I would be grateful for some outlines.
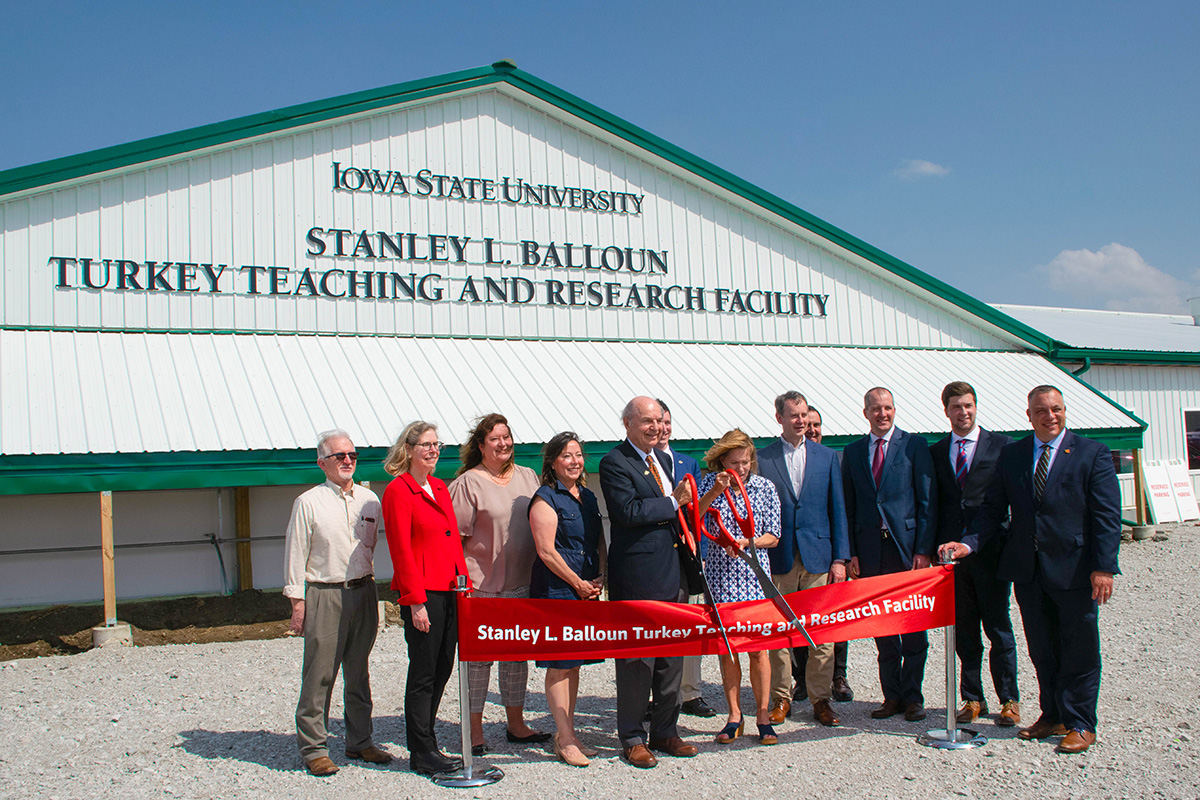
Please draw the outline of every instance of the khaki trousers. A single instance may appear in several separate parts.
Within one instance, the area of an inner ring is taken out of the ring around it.
[[[810,646],[805,678],[809,701],[814,704],[831,698],[834,667],[834,643],[825,643],[814,648]],[[792,688],[791,648],[770,651],[771,673],[771,700],[791,700]],[[828,581],[828,572],[813,574],[805,570],[798,554],[789,573],[771,575],[772,579],[778,589],[784,594],[826,585]]]

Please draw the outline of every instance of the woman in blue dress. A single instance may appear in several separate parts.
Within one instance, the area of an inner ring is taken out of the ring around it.
[[[598,600],[604,584],[604,553],[601,516],[595,495],[585,487],[584,454],[577,435],[568,431],[553,436],[543,450],[542,485],[534,495],[529,508],[529,516],[535,545],[539,559],[534,562],[530,592],[531,598]],[[579,666],[600,661],[567,661],[538,661],[536,665],[546,669],[545,692],[557,729],[554,739],[554,750],[559,759],[572,766],[584,767],[597,751],[582,744],[575,731],[574,717],[579,681]]]
[[[779,498],[773,484],[758,474],[755,446],[749,436],[736,428],[722,436],[704,456],[709,471],[699,486],[701,512],[711,507],[720,511],[726,527],[742,547],[746,546],[723,491],[732,481],[726,470],[737,472],[745,487],[755,521],[754,543],[760,565],[770,575],[770,566],[765,549],[776,546],[779,540],[781,515]],[[705,572],[715,603],[766,599],[757,579],[747,564],[710,541],[706,549]],[[750,681],[755,701],[760,744],[777,744],[777,736],[769,720],[770,671],[769,650],[748,653]],[[723,686],[729,709],[726,725],[716,737],[717,743],[730,744],[744,731],[744,721],[740,706],[742,671],[739,657],[735,654],[719,657]],[[746,510],[740,492],[731,492],[737,511],[745,518]],[[714,535],[719,531],[716,521],[706,514],[705,525]]]

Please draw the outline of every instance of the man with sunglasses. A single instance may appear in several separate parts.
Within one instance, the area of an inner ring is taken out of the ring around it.
[[[300,753],[310,774],[325,777],[338,772],[327,747],[327,711],[339,666],[344,680],[345,757],[380,764],[391,762],[392,756],[373,744],[368,662],[378,628],[378,599],[373,574],[373,553],[382,524],[382,510],[377,494],[353,481],[358,456],[348,435],[337,429],[319,435],[316,460],[328,480],[300,495],[294,503],[285,541],[285,593],[292,605],[290,635],[303,635],[305,642],[300,696],[296,711],[297,739]]]

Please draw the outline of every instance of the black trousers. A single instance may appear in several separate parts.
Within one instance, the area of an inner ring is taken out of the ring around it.
[[[964,701],[983,701],[982,665],[984,647],[981,632],[990,640],[989,665],[993,685],[1000,701],[1018,700],[1016,646],[1009,610],[1012,584],[996,579],[994,565],[971,557],[955,566],[956,653],[961,663],[960,690]]]
[[[649,739],[664,739],[678,736],[677,725],[680,708],[680,689],[683,670],[683,656],[672,657],[615,659],[617,699],[617,736],[623,748],[646,743],[647,737],[644,720],[653,693]],[[681,589],[676,602],[686,602],[687,594]]]
[[[922,688],[928,648],[928,639],[925,631],[881,637],[876,637],[880,683],[885,700],[897,700],[906,705],[924,702]],[[883,542],[880,574],[890,574],[909,570],[912,565],[903,563],[898,551],[891,542]]]
[[[457,639],[456,605],[455,593],[450,591],[427,591],[426,609],[430,620],[430,630],[424,633],[417,630],[412,623],[411,609],[407,606],[400,606],[405,628],[405,636],[408,647],[409,665],[405,695],[405,712],[407,744],[410,753],[428,753],[439,749],[434,732],[438,710],[446,685],[454,668]]]

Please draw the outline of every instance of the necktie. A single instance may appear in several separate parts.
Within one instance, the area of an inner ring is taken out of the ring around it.
[[[884,450],[885,440],[881,438],[876,441],[876,448],[871,468],[874,481],[877,488],[879,487],[884,461]]]
[[[650,472],[661,493],[665,496],[665,489],[653,455],[648,455],[646,461]]]
[[[1049,444],[1044,444],[1036,466],[1034,481],[1035,500],[1039,502],[1041,501],[1047,478],[1050,461],[1051,447]]]
[[[963,439],[959,439],[958,444],[959,447],[955,465],[955,478],[961,491],[964,488],[967,476],[967,464],[965,452],[967,440]]]

